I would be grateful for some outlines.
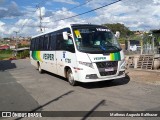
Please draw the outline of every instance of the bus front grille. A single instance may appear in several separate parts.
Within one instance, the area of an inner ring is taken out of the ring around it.
[[[108,61],[106,62],[97,62],[96,64],[98,69],[101,76],[105,76],[114,75],[117,73],[118,61]]]

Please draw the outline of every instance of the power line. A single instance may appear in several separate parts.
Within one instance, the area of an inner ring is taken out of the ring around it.
[[[89,0],[85,2],[72,8],[67,9],[69,10],[73,10],[74,9],[82,6],[85,5],[90,2],[94,0]]]
[[[40,30],[42,33],[42,18],[40,5],[47,1],[48,0],[42,0],[42,1],[38,3],[35,7],[36,7],[36,10],[34,11],[30,11],[32,12],[36,12],[39,8],[40,13],[39,20],[40,18],[40,23],[39,28],[40,26]],[[72,8],[71,8],[67,10],[72,10],[82,6],[94,0],[89,0],[85,2]],[[28,18],[27,20],[22,26],[19,30],[20,31],[16,31],[18,32],[22,31],[25,25],[25,23],[26,25],[29,20]],[[45,25],[45,27],[46,27],[46,26]]]
[[[72,10],[76,8],[80,7],[94,0],[89,0],[85,2],[74,7],[68,9],[68,10]],[[38,6],[42,6],[40,5],[44,3],[49,0],[43,0],[36,5]]]
[[[105,7],[108,6],[110,6],[111,5],[119,2],[123,0],[119,0],[114,2],[113,2],[109,4],[104,5],[100,7],[87,11],[79,14],[68,17],[60,19],[55,20],[54,22],[58,21],[63,20],[69,19],[75,17],[85,14],[92,12]]]
[[[66,17],[67,18],[57,19],[57,20],[55,20],[54,22],[60,21],[60,20],[66,20],[66,19],[70,19],[70,18],[76,17],[81,15],[86,14],[97,10],[103,8],[119,2],[123,0],[118,0],[114,2],[102,6],[76,15],[70,16],[70,17]],[[84,5],[84,4],[87,4],[89,2],[93,0],[87,1],[87,2],[80,5]],[[79,5],[79,6],[74,7],[73,9],[78,7],[81,6]],[[72,8],[71,8],[72,9]]]
[[[16,36],[18,32],[19,34],[23,29],[25,25],[26,24],[28,24],[26,23],[30,20],[28,19],[27,18],[26,22],[24,22],[24,23],[20,29],[16,31],[13,32],[16,32]],[[43,0],[40,2],[35,6],[36,10],[34,11],[29,11],[35,13],[37,10],[38,8],[39,10],[38,6],[47,0]],[[39,25],[40,29],[42,27],[41,22],[42,18],[41,13],[41,7],[40,9],[40,18],[39,16],[40,20],[40,27]]]
[[[119,2],[123,0],[118,0],[116,1],[102,6],[88,11],[75,15],[68,17],[60,19],[55,20],[54,22],[58,22],[57,21],[69,19],[75,17],[89,13],[97,10],[111,5]],[[72,8],[68,9],[68,10],[72,10],[86,4],[94,0],[90,0],[86,2]],[[40,26],[39,26],[42,31],[42,24],[41,20],[42,20],[40,15]],[[25,25],[28,21],[24,23],[21,29],[22,30],[23,29]],[[43,1],[45,0],[41,0]],[[38,3],[37,7],[38,5],[39,5]],[[37,9],[38,9],[39,8],[37,8]],[[36,12],[36,11],[35,10],[35,12]],[[40,13],[41,13],[41,12],[40,11]],[[29,19],[28,18],[28,20],[29,20]],[[45,27],[46,27],[46,26],[45,25]],[[19,31],[20,33],[20,30]]]
[[[81,4],[74,7],[68,9],[68,11],[71,10],[75,9],[88,3],[94,0],[89,0]],[[52,18],[55,13],[50,17]]]
[[[44,0],[43,0],[40,2],[35,6],[36,10],[35,11],[31,11],[35,13],[39,8],[40,12],[40,17],[39,15],[40,21],[40,27],[39,25],[40,28],[40,32],[42,29],[41,25],[42,27],[42,21],[41,23],[42,19],[41,11],[40,4],[41,4],[46,1]],[[28,18],[27,20],[22,26],[19,30],[18,32],[22,31],[25,25],[29,20]]]
[[[44,2],[44,5],[46,1],[49,1],[47,0],[43,0],[37,4],[37,6],[41,6]]]

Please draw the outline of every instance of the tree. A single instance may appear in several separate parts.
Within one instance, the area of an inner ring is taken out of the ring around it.
[[[117,33],[115,32],[118,31],[120,32],[120,36],[122,37],[126,37],[134,34],[134,32],[129,30],[130,29],[123,24],[117,23],[115,24],[104,24],[104,26],[108,27],[113,33]]]

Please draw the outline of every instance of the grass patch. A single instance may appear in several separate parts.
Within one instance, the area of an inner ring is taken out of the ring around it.
[[[9,50],[0,50],[0,60],[6,60],[12,58],[13,58],[13,51],[8,49]],[[25,50],[21,52],[16,53],[18,54],[17,55],[16,59],[20,59],[24,58],[29,57],[29,50]],[[15,57],[14,56],[14,58],[15,58]]]
[[[12,54],[4,54],[0,53],[0,60],[4,60],[5,59],[13,57],[12,56]]]
[[[12,50],[8,49],[9,50],[0,50],[0,60],[8,59],[12,57]]]
[[[9,50],[0,50],[0,54],[12,54],[12,50],[8,49]]]

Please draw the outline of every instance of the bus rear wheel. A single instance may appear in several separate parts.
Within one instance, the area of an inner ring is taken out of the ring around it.
[[[77,85],[77,81],[74,80],[74,77],[72,72],[71,69],[68,69],[67,74],[67,78],[70,85],[75,86]]]

